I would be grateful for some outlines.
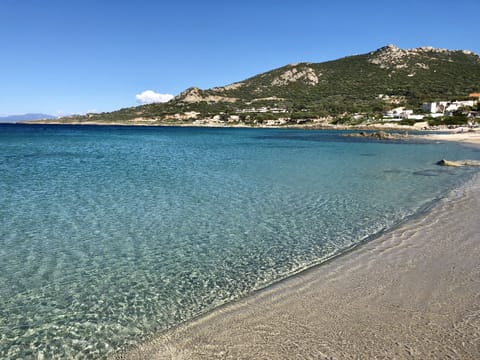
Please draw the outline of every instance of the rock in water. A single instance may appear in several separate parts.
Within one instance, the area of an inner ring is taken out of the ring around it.
[[[458,163],[444,159],[443,159],[439,161],[435,164],[442,166],[449,166],[456,167],[461,166]]]
[[[371,136],[380,140],[387,140],[394,139],[398,139],[399,137],[390,133],[383,131],[378,131],[374,133]]]
[[[343,136],[354,137],[367,137],[372,138],[378,140],[394,140],[407,139],[409,135],[395,134],[390,133],[380,130],[372,133],[363,131],[359,133],[353,134],[347,134]]]
[[[451,161],[444,159],[442,159],[436,163],[437,165],[446,166],[458,167],[461,166],[480,166],[480,161],[478,160],[467,160]]]

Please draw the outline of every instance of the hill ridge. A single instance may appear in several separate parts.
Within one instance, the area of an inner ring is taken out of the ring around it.
[[[470,93],[480,91],[480,56],[468,50],[451,50],[426,46],[410,49],[402,49],[390,44],[364,54],[352,55],[320,63],[304,62],[289,64],[230,84],[204,89],[191,87],[183,91],[167,103],[151,104],[122,109],[108,113],[90,114],[84,117],[74,117],[74,121],[120,121],[185,122],[205,118],[218,118],[223,121],[233,116],[244,122],[262,121],[266,119],[277,119],[282,116],[292,118],[335,117],[359,113],[378,114],[395,106],[403,105],[418,108],[423,101],[443,100],[464,98]]]

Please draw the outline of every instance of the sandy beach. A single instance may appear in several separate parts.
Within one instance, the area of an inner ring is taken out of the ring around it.
[[[455,191],[426,214],[405,223],[396,229],[364,245],[325,264],[313,268],[168,332],[160,335],[127,353],[118,354],[116,359],[370,359],[374,358],[397,359],[477,359],[480,352],[480,226],[478,220],[480,209],[480,175]]]
[[[448,133],[440,134],[433,134],[421,135],[424,139],[436,141],[453,141],[470,144],[480,144],[480,130],[472,131],[465,130],[463,131],[459,130],[455,130]]]

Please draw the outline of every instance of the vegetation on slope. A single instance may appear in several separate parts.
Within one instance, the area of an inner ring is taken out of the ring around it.
[[[241,121],[262,121],[287,117],[293,119],[333,116],[338,118],[350,114],[361,113],[374,115],[398,106],[407,106],[417,109],[422,102],[439,100],[464,99],[468,93],[480,91],[480,56],[466,51],[452,51],[440,49],[426,48],[403,50],[390,45],[367,54],[346,57],[338,60],[321,63],[304,63],[288,65],[227,86],[203,90],[196,88],[187,89],[168,103],[151,104],[123,109],[109,113],[93,114],[62,119],[66,122],[74,121],[123,122],[145,119],[155,122],[187,122],[197,118],[211,118],[217,114],[224,121],[231,115],[237,115]]]

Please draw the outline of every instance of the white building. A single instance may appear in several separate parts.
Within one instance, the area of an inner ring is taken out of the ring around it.
[[[422,110],[423,110],[432,114],[442,113],[443,114],[446,112],[453,112],[463,107],[470,107],[474,106],[475,102],[474,100],[466,100],[464,101],[442,101],[438,102],[426,103],[422,104]]]
[[[421,120],[426,116],[419,114],[409,114],[407,118],[411,120]]]
[[[400,120],[408,118],[412,115],[414,111],[409,109],[405,109],[404,107],[400,107],[393,109],[384,113],[384,118],[394,120]]]

